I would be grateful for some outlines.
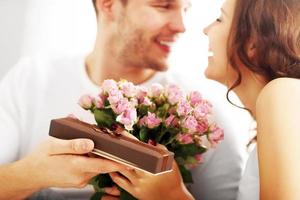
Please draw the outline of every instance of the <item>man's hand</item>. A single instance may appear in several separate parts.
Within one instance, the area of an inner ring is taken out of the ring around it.
[[[102,158],[91,158],[83,155],[85,155],[93,150],[94,146],[93,141],[86,139],[62,140],[51,137],[44,142],[33,152],[23,159],[14,163],[0,167],[0,178],[1,190],[0,199],[13,199],[24,198],[41,189],[50,187],[71,188],[69,187],[81,188],[86,186],[91,178],[101,173],[108,173],[118,171],[119,165],[112,161]],[[7,185],[3,189],[3,185]]]

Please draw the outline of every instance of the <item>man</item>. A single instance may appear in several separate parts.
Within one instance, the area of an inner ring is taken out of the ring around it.
[[[34,60],[24,59],[2,80],[0,87],[1,94],[0,105],[0,129],[1,139],[0,170],[0,199],[20,199],[25,198],[40,190],[51,187],[66,188],[80,188],[86,186],[90,178],[99,173],[113,172],[118,170],[117,166],[111,161],[97,158],[89,158],[82,156],[93,149],[93,143],[89,140],[73,140],[69,141],[47,138],[49,123],[51,119],[65,116],[71,113],[86,121],[93,123],[92,116],[77,105],[78,98],[82,95],[88,93],[94,94],[98,92],[98,86],[106,79],[126,79],[134,83],[147,85],[156,82],[166,84],[175,80],[162,71],[168,70],[167,61],[172,45],[176,40],[179,34],[184,32],[183,15],[189,4],[186,0],[93,0],[97,14],[98,26],[97,36],[94,49],[86,58],[65,58],[53,60],[42,58]],[[214,194],[223,195],[224,199],[235,196],[239,175],[241,168],[239,154],[235,154],[229,166],[223,166],[222,160],[212,159],[216,157],[226,159],[237,148],[225,146],[222,150],[213,152],[207,160],[202,171],[196,179],[204,184],[214,180],[217,185],[210,185],[207,196],[198,196],[202,199],[215,199]],[[73,199],[80,198],[84,199],[91,195],[90,191],[56,189],[55,193],[61,195],[60,197]],[[219,178],[215,176],[215,169],[221,170],[226,174]],[[111,189],[107,189],[107,193],[111,193]],[[231,145],[230,140],[225,145]],[[238,173],[232,178],[232,173]],[[226,185],[225,189],[220,186]]]

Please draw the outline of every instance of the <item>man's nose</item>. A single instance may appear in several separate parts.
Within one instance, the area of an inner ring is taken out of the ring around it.
[[[177,13],[172,16],[171,15],[170,29],[175,32],[178,33],[184,33],[186,30],[184,22],[184,14],[183,12],[179,12]]]

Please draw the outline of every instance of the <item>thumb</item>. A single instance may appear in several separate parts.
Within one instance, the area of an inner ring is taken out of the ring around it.
[[[167,147],[161,144],[157,144],[156,146],[161,149],[166,150],[168,150]]]
[[[46,146],[48,146],[48,154],[52,155],[63,154],[84,154],[88,153],[92,151],[94,147],[94,144],[92,140],[88,139],[81,139],[65,140],[59,139],[52,137],[50,137],[49,140],[46,141]]]

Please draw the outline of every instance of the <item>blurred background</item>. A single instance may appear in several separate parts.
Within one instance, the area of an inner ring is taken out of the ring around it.
[[[91,0],[8,0],[0,0],[0,78],[23,56],[36,56],[36,54],[63,55],[68,54],[80,54],[89,52],[92,48],[95,36],[96,28],[96,20]],[[202,72],[206,66],[207,62],[207,39],[202,32],[203,28],[218,17],[222,0],[211,0],[207,1],[197,0],[192,0],[193,5],[186,17],[186,24],[187,32],[181,38],[175,47],[170,58],[171,70],[176,71],[188,76],[196,79],[202,76]],[[182,68],[186,69],[183,72]]]
[[[85,54],[91,51],[94,41],[96,33],[96,21],[95,14],[91,0],[0,0],[0,80],[9,69],[17,63],[20,57],[27,56],[34,57],[39,54],[52,56]],[[192,0],[192,7],[186,15],[186,33],[182,35],[172,52],[170,58],[170,70],[181,75],[192,89],[197,89],[206,97],[212,100],[214,104],[222,109],[226,113],[235,116],[238,122],[234,126],[246,127],[251,126],[249,117],[247,112],[238,108],[234,107],[228,103],[225,97],[227,89],[219,84],[204,78],[203,72],[207,65],[208,45],[207,37],[203,33],[203,28],[215,20],[220,14],[220,10],[223,0]],[[244,133],[240,133],[240,139],[246,144],[249,140],[249,136]],[[238,104],[238,99],[234,95],[232,101]]]

